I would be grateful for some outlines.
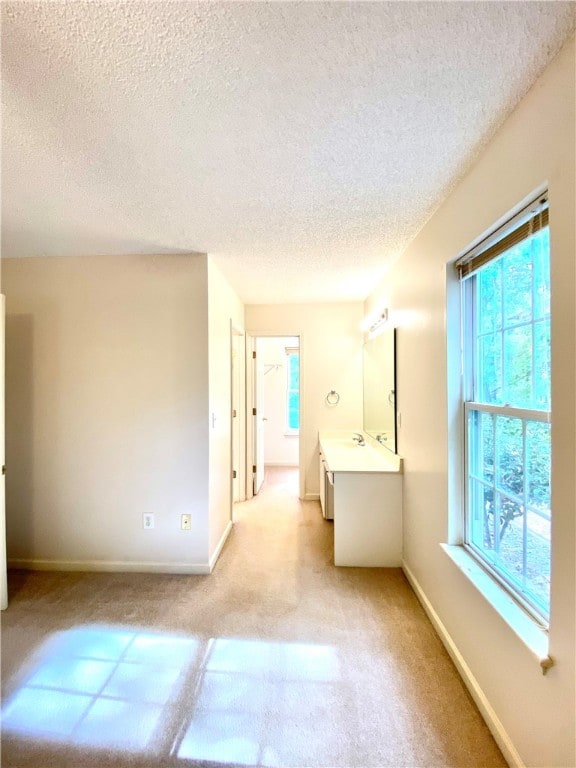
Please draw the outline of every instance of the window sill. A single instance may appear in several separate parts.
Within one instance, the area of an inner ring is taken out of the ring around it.
[[[463,546],[442,544],[440,546],[457,567],[469,580],[538,660],[544,675],[554,662],[548,654],[548,632],[538,625],[513,599],[477,562],[466,550]]]

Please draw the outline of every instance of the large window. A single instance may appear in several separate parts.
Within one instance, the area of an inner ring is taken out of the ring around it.
[[[286,408],[287,418],[286,431],[290,434],[297,434],[299,430],[300,410],[300,381],[299,366],[300,360],[298,348],[286,348],[287,360],[287,410]]]
[[[543,196],[458,262],[462,286],[463,311],[464,393],[466,456],[465,546],[534,614],[547,622],[549,611],[551,505],[550,500],[551,413],[550,394],[550,257],[547,201]]]

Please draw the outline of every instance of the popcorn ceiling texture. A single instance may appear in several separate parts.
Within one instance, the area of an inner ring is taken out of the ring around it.
[[[560,2],[352,2],[6,2],[2,3],[3,199],[3,256],[208,252],[247,303],[363,299],[473,161],[478,152],[574,30],[576,4]]]

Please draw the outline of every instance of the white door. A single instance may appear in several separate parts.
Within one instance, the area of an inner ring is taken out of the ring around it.
[[[243,332],[231,326],[231,389],[232,393],[231,412],[232,458],[231,462],[233,474],[232,493],[232,504],[237,503],[245,498],[241,479],[244,475],[243,468],[244,457],[241,448],[241,426],[244,410],[241,405],[241,375],[243,371],[244,356],[240,353],[244,341]]]
[[[258,360],[257,352],[258,342],[257,337],[246,334],[246,403],[247,407],[246,426],[246,498],[250,500],[260,489],[264,479],[264,427],[265,423],[263,395],[263,360]]]
[[[0,295],[0,421],[0,463],[1,467],[0,488],[0,609],[5,609],[8,603],[7,588],[6,538],[5,517],[5,423],[4,419],[5,409],[5,297]]]
[[[258,348],[258,339],[256,339],[256,355],[253,359],[254,369],[254,382],[255,392],[254,397],[255,409],[254,420],[255,418],[254,433],[255,438],[254,453],[255,460],[254,483],[254,494],[256,495],[260,490],[264,480],[265,464],[264,466],[265,440],[265,426],[266,420],[265,413],[264,390],[264,362]]]

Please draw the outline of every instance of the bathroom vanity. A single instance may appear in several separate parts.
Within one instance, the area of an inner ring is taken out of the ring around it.
[[[337,566],[383,567],[396,567],[401,565],[402,555],[402,459],[366,435],[363,444],[356,439],[353,432],[320,432],[319,437],[320,494],[323,516],[334,521],[334,561]]]

